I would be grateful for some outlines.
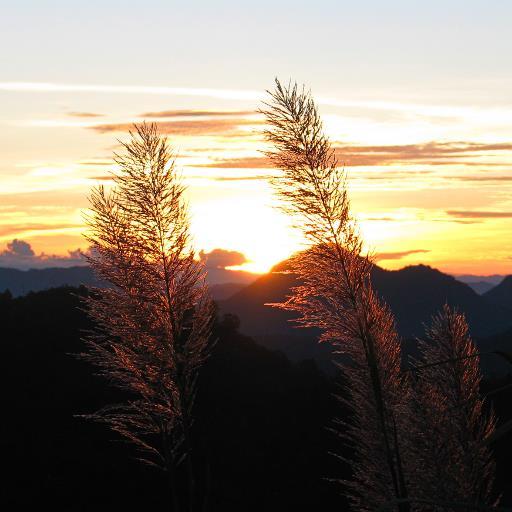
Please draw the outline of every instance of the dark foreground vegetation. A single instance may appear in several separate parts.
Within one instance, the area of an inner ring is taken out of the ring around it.
[[[2,369],[4,396],[1,438],[4,468],[8,474],[3,483],[2,500],[6,511],[48,506],[53,510],[80,511],[168,509],[169,498],[163,472],[138,463],[131,447],[105,428],[77,417],[123,398],[92,374],[91,367],[70,354],[82,352],[81,332],[89,327],[87,317],[80,309],[79,295],[86,293],[84,289],[64,288],[35,293],[14,300],[7,294],[0,296],[0,321],[2,325]],[[332,395],[338,390],[334,378],[326,377],[309,361],[292,364],[282,354],[263,348],[239,332],[236,317],[227,316],[216,322],[215,333],[218,342],[200,377],[195,413],[194,438],[194,461],[199,487],[207,500],[207,511],[344,510],[346,505],[336,484],[328,480],[348,477],[347,468],[328,452],[340,449],[339,439],[327,428],[344,412]],[[497,491],[503,493],[502,506],[511,506],[510,465],[512,458],[512,439],[511,435],[501,438],[494,448],[498,466]],[[512,418],[512,391],[508,389],[491,396],[501,424]],[[505,385],[507,381],[483,383],[483,393]]]

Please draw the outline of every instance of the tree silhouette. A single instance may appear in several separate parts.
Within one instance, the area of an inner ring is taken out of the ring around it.
[[[211,346],[211,331],[214,307],[205,284],[203,267],[195,258],[190,244],[189,225],[183,194],[184,189],[176,170],[174,160],[166,140],[158,135],[156,124],[136,126],[122,154],[114,155],[119,170],[112,177],[115,186],[108,193],[103,186],[93,189],[90,197],[91,213],[87,219],[89,229],[87,238],[93,247],[88,261],[99,277],[111,287],[94,289],[86,301],[87,310],[97,327],[85,337],[90,350],[83,356],[98,367],[99,373],[111,383],[126,392],[126,401],[103,409],[89,416],[93,420],[104,423],[130,441],[138,448],[141,460],[168,471],[174,511],[183,507],[177,491],[177,469],[184,461],[188,476],[188,510],[195,510],[196,487],[191,455],[190,431],[198,371],[209,354]]]

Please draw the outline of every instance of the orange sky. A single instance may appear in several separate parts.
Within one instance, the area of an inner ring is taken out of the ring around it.
[[[82,216],[90,189],[109,175],[112,153],[132,122],[157,121],[176,149],[188,190],[197,250],[227,249],[243,252],[249,261],[243,267],[261,273],[302,246],[299,236],[289,228],[289,221],[277,210],[267,178],[273,173],[262,156],[261,120],[255,112],[276,73],[284,80],[291,76],[311,86],[340,160],[348,170],[353,208],[368,246],[387,269],[422,262],[451,273],[512,274],[512,73],[510,67],[509,7],[502,2],[489,9],[488,2],[447,3],[435,0],[424,5],[396,1],[352,3],[321,1],[314,9],[295,1],[292,9],[264,0],[255,8],[221,0],[230,17],[220,8],[184,6],[177,11],[164,2],[151,1],[146,12],[130,2],[123,5],[123,20],[112,24],[117,12],[112,2],[90,2],[80,14],[60,0],[51,0],[26,10],[14,3],[5,9],[6,29],[0,36],[0,48],[13,52],[3,58],[0,80],[0,265],[14,261],[7,244],[16,238],[29,242],[35,255],[64,255],[84,245]],[[293,42],[311,30],[319,35],[298,51]],[[142,37],[130,37],[136,29]]]
[[[288,220],[277,210],[267,179],[272,173],[262,155],[261,120],[253,111],[258,107],[259,94],[241,100],[236,96],[215,109],[214,93],[200,99],[198,103],[208,103],[210,108],[179,108],[183,95],[169,95],[164,102],[174,108],[163,110],[144,110],[145,94],[141,92],[139,112],[131,101],[130,110],[136,114],[124,115],[105,105],[111,93],[91,93],[101,97],[103,109],[72,111],[68,105],[55,105],[56,96],[47,91],[11,91],[2,93],[21,103],[27,96],[49,112],[10,123],[8,150],[2,154],[0,241],[4,244],[16,237],[28,241],[36,253],[59,254],[84,246],[82,216],[91,186],[103,181],[111,168],[111,154],[131,123],[145,119],[159,122],[162,131],[168,134],[178,154],[178,163],[188,186],[195,241],[198,249],[211,250],[217,247],[244,252],[248,259],[245,269],[262,272],[300,247],[300,237],[288,227]],[[349,174],[353,210],[359,219],[364,237],[382,265],[391,268],[419,262],[430,264],[448,272],[507,273],[512,270],[512,205],[511,144],[505,133],[475,137],[473,132],[491,121],[504,129],[490,111],[432,108],[404,105],[373,105],[352,106],[349,115],[333,101],[320,98],[327,130]],[[164,103],[158,94],[152,102]]]

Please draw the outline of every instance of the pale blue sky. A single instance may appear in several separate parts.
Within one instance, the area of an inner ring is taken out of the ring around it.
[[[509,101],[511,97],[494,82],[512,81],[510,24],[512,20],[512,2],[506,0],[426,1],[272,1],[244,2],[232,0],[202,1],[144,1],[2,0],[1,60],[0,81],[41,81],[78,83],[141,84],[201,87],[264,88],[274,74],[306,81],[319,93],[329,94],[347,90],[380,90],[383,96],[404,93],[426,98],[436,91],[456,99],[456,88],[474,94],[489,87],[500,92],[487,99],[497,103]]]

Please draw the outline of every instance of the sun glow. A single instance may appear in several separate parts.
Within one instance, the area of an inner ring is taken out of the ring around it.
[[[18,118],[12,116],[5,122],[6,148],[0,161],[0,244],[16,238],[27,239],[36,249],[61,255],[84,244],[81,235],[84,228],[82,217],[92,185],[111,184],[112,153],[120,148],[116,139],[125,140],[130,122],[143,120],[145,111],[159,121],[176,154],[176,164],[186,184],[195,246],[198,251],[220,248],[243,252],[248,261],[236,268],[261,273],[305,246],[299,234],[291,228],[289,220],[278,210],[268,178],[275,174],[264,158],[261,119],[255,114],[262,92],[208,89],[3,83],[0,88],[19,102],[14,112],[24,112],[22,98],[30,93],[38,108]],[[471,268],[475,272],[508,272],[512,270],[510,228],[512,201],[510,166],[512,151],[510,126],[504,122],[505,115],[492,107],[464,105],[454,107],[416,102],[327,97],[320,103],[327,131],[337,149],[340,164],[347,168],[352,208],[369,251],[381,256],[380,264],[390,268],[421,262],[452,270]],[[68,94],[77,104],[60,112],[40,99],[58,94]],[[84,98],[95,99],[94,108],[88,108]]]

